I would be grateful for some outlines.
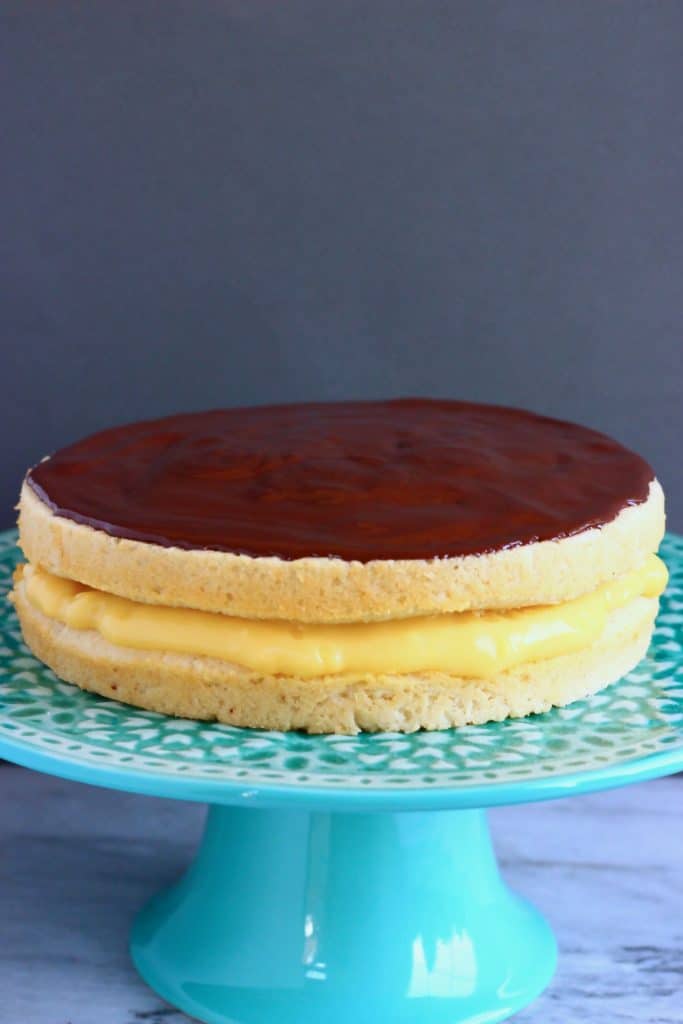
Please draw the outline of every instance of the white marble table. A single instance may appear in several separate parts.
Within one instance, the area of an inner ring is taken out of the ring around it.
[[[188,1018],[164,1004],[138,979],[127,957],[127,934],[133,915],[147,897],[178,874],[189,858],[201,827],[202,809],[196,806],[106,791],[53,779],[10,766],[0,766],[0,1024],[186,1024]],[[501,862],[510,883],[537,903],[553,923],[561,944],[560,968],[552,985],[536,1003],[515,1018],[516,1024],[682,1024],[683,1013],[683,778],[661,780],[610,793],[493,812],[491,816]]]

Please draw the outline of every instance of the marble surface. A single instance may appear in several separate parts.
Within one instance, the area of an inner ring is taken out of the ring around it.
[[[127,957],[127,932],[136,910],[155,890],[177,876],[193,852],[202,823],[201,807],[106,791],[51,778],[10,766],[0,766],[0,1024],[187,1024],[188,1018],[164,1004],[138,979]],[[627,1024],[683,1024],[683,778],[660,780],[613,792],[491,812],[491,820],[501,863],[510,884],[533,900],[551,920],[560,942],[560,967],[552,985],[537,1002],[514,1018],[517,1024]]]

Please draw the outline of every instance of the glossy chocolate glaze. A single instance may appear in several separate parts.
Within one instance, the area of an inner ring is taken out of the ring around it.
[[[307,556],[338,556],[348,560],[411,559],[481,553],[546,539],[562,538],[612,520],[625,506],[645,500],[654,473],[646,462],[611,439],[586,428],[513,409],[449,401],[406,399],[393,401],[287,405],[211,411],[131,424],[98,433],[63,449],[29,471],[28,483],[55,513],[120,537],[189,549],[196,548],[291,559]]]

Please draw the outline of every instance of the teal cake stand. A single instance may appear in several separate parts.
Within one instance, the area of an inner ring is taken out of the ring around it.
[[[151,900],[136,919],[131,938],[132,957],[142,977],[164,998],[198,1020],[216,1024],[486,1024],[505,1019],[532,1000],[550,980],[556,963],[556,943],[545,919],[523,899],[509,890],[498,871],[485,817],[486,807],[573,795],[683,770],[683,538],[669,536],[662,549],[672,575],[649,656],[627,677],[591,699],[527,719],[436,733],[316,737],[253,731],[163,717],[93,696],[62,682],[27,652],[9,604],[0,628],[0,755],[31,768],[95,785],[209,803],[206,831],[194,862],[177,883]],[[0,536],[0,570],[6,590],[16,557],[13,533]]]

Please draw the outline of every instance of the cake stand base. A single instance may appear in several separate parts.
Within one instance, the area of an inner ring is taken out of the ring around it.
[[[141,975],[162,997],[199,1020],[214,1024],[486,1024],[504,1019],[531,1001],[548,984],[556,964],[556,946],[550,928],[537,911],[507,888],[499,874],[483,810],[382,813],[330,813],[212,805],[198,856],[181,880],[152,900],[136,919],[131,940],[132,957]]]

